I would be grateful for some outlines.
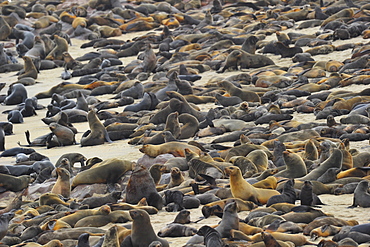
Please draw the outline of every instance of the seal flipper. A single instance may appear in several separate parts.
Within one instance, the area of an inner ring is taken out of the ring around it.
[[[28,129],[25,133],[26,139],[29,144],[30,146],[31,144],[30,137],[30,133]]]
[[[134,246],[132,244],[131,236],[130,235],[126,237],[121,244],[120,247],[130,247]]]
[[[217,187],[216,181],[215,178],[212,177],[208,175],[204,174],[197,174],[199,175],[206,180],[206,183],[208,183],[212,186],[210,187]]]
[[[105,129],[104,134],[105,139],[108,143],[112,143],[113,142],[110,138],[108,133]]]

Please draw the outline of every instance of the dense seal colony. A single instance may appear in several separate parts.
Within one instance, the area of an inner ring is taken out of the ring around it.
[[[370,114],[370,89],[363,86],[358,90],[352,86],[370,84],[369,65],[370,3],[365,1],[282,1],[278,0],[240,1],[228,0],[150,1],[90,0],[86,1],[3,1],[0,5],[0,73],[12,74],[14,82],[1,81],[0,88],[8,91],[0,96],[7,121],[0,122],[0,160],[6,161],[0,167],[0,199],[6,203],[0,211],[0,246],[142,247],[153,246],[244,246],[290,247],[314,244],[321,247],[342,246],[370,246],[369,213],[362,221],[343,219],[325,211],[325,202],[318,197],[324,194],[352,194],[348,207],[370,207],[370,153],[368,149]],[[99,155],[119,141],[137,147],[134,152],[142,152],[140,160],[120,156],[121,149],[116,149],[117,155],[102,159]],[[36,117],[45,132],[43,136],[33,136],[31,125],[15,146],[7,144],[20,127]],[[158,231],[152,227],[153,215],[169,215],[175,220]],[[55,83],[48,89],[37,79],[48,73]],[[84,156],[84,150],[99,145],[103,150]],[[79,56],[72,49],[75,42],[81,44]],[[52,149],[58,150],[57,159],[47,157]],[[312,121],[300,121],[302,114],[311,116]],[[353,148],[354,142],[362,142],[362,148]],[[74,152],[66,152],[67,146],[75,146]],[[203,216],[189,218],[197,212]],[[343,60],[339,54],[349,54]],[[177,237],[186,237],[175,243]]]

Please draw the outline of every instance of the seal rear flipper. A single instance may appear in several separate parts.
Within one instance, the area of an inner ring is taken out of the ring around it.
[[[197,174],[200,176],[207,181],[205,182],[208,183],[213,187],[217,187],[216,181],[215,178],[212,177],[208,175],[204,174]]]
[[[30,133],[28,129],[25,133],[26,139],[29,144],[30,146],[31,144],[30,137]]]

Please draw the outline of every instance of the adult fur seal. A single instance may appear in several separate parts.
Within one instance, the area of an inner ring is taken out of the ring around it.
[[[90,129],[90,132],[85,132],[81,139],[81,146],[90,146],[103,144],[106,141],[110,143],[112,142],[110,138],[109,137],[108,133],[104,126],[100,121],[97,116],[94,110],[90,110],[88,114],[87,115],[88,120]]]
[[[31,182],[31,178],[29,175],[25,175],[17,177],[10,175],[4,174],[0,174],[0,187],[2,187],[7,190],[14,191],[12,192],[17,192],[22,190],[28,187],[29,183]]]
[[[231,191],[234,197],[255,202],[257,204],[266,204],[270,197],[281,194],[278,191],[269,189],[264,189],[256,188],[251,185],[246,181],[244,179],[239,168],[235,166],[225,167],[225,172],[230,178],[230,185]]]
[[[243,90],[237,87],[230,82],[225,80],[224,80],[220,82],[219,81],[218,86],[225,88],[226,91],[232,96],[236,96],[243,100],[243,101],[254,102],[261,102],[260,98],[257,93],[251,91]]]
[[[286,151],[283,151],[283,155],[284,161],[286,165],[286,169],[283,170],[275,174],[274,175],[274,176],[279,177],[294,178],[298,178],[303,176],[307,174],[307,171],[306,166],[302,158],[298,154]]]
[[[56,44],[55,48],[47,55],[45,59],[52,60],[63,60],[63,54],[64,52],[68,52],[68,42],[63,38],[57,35],[54,35],[54,41]]]
[[[226,59],[224,67],[220,70],[221,73],[230,68],[237,70],[240,65],[241,70],[242,69],[253,68],[258,68],[263,67],[269,65],[274,65],[275,63],[269,58],[263,55],[257,54],[258,55],[252,54],[250,54],[242,50],[235,50],[230,53]]]
[[[59,167],[56,170],[58,177],[56,182],[53,187],[51,191],[53,193],[62,195],[65,198],[69,198],[70,196],[71,189],[70,178],[71,177],[70,172],[66,169]]]
[[[288,203],[295,204],[296,197],[296,193],[294,187],[294,179],[289,179],[284,185],[284,187],[281,195],[276,195],[271,197],[268,201],[266,205],[266,207],[268,207],[272,205],[272,204],[285,202]]]
[[[120,247],[131,247],[148,246],[154,241],[159,241],[163,247],[169,247],[167,240],[158,238],[154,231],[150,221],[149,215],[146,211],[139,209],[133,209],[129,211],[130,215],[133,220],[131,231],[131,235],[125,238]]]
[[[5,98],[4,103],[7,105],[15,105],[24,102],[27,97],[27,91],[24,85],[22,84],[15,84],[10,86],[9,87],[8,92],[8,96]]]
[[[369,187],[369,185],[368,181],[364,180],[357,185],[357,186],[354,192],[354,196],[353,203],[351,206],[352,207],[360,206],[361,207],[370,207],[370,195],[367,191]]]
[[[239,228],[239,219],[237,213],[237,203],[234,201],[235,202],[227,203],[223,211],[222,219],[219,225],[215,227],[215,230],[220,234],[222,238],[227,238],[231,237],[230,232],[232,230],[238,230]],[[198,235],[194,235],[187,243],[188,244],[198,244],[203,242],[204,238]]]
[[[149,171],[143,166],[137,165],[131,175],[126,187],[126,202],[133,204],[137,203],[144,197],[147,199],[148,205],[153,206],[160,210],[163,206],[163,202],[162,198],[158,193],[153,179],[150,175]]]
[[[37,79],[38,72],[31,58],[32,57],[24,56],[23,55],[24,65],[24,73],[18,76],[18,80],[23,78],[30,77],[36,79]]]
[[[202,226],[198,231],[197,234],[204,237],[204,244],[208,247],[223,247],[224,245],[223,240],[222,242],[221,236],[218,231],[213,228],[209,226],[205,225],[206,226]]]
[[[340,149],[334,149],[330,157],[325,161],[318,167],[313,170],[305,176],[304,176],[298,179],[303,181],[306,180],[315,180],[321,176],[327,170],[332,167],[341,168],[343,157],[343,155]]]
[[[5,213],[0,216],[0,240],[4,238],[8,231],[9,221],[14,217],[14,213],[12,212],[7,212],[9,213]]]
[[[143,145],[143,147],[139,149],[140,151],[141,152],[151,157],[156,157],[161,154],[170,153],[177,157],[185,157],[185,151],[184,151],[186,148],[200,155],[201,151],[198,147],[184,143],[178,142],[168,142],[170,143],[166,143],[158,145],[151,145],[149,144]]]
[[[115,158],[107,159],[91,168],[87,170],[81,172],[76,175],[73,180],[72,184],[72,188],[73,188],[80,184],[108,183],[114,183],[124,174],[128,171],[132,170],[133,162]]]

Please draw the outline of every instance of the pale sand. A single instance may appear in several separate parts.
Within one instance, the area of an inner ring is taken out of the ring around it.
[[[103,159],[115,157],[121,157],[133,161],[137,161],[142,155],[139,150],[140,146],[134,146],[127,144],[128,140],[119,140],[110,144],[88,147],[81,147],[77,145],[47,149],[44,147],[33,147],[36,151],[49,157],[54,164],[62,154],[70,152],[79,152],[89,158],[97,156]],[[347,208],[352,204],[353,195],[343,195],[339,196],[329,195],[320,195],[321,200],[328,205],[322,206],[322,211],[343,219],[354,219],[361,223],[368,223],[370,219],[370,209],[358,208],[351,209]],[[46,116],[46,109],[37,111],[37,116],[25,118],[24,124],[14,124],[14,135],[6,136],[6,149],[18,146],[17,141],[26,144],[24,133],[28,129],[31,134],[31,140],[39,136],[49,133],[48,126],[43,123],[40,119]],[[26,87],[28,92],[29,97],[34,96],[38,92],[47,90],[53,86],[63,81],[60,77],[63,68],[57,68],[57,69],[41,71],[37,79],[40,83],[35,85]],[[151,215],[151,221],[156,232],[157,232],[165,225],[173,221],[177,213],[169,213],[163,210],[156,215]],[[316,61],[334,59],[342,61],[350,56],[350,50],[335,52],[328,55],[321,55],[314,57]],[[93,48],[81,49],[79,47],[84,41],[73,39],[69,51],[74,58],[94,50]],[[210,71],[202,74],[202,80],[196,82],[195,85],[201,85],[214,76],[220,77],[224,77],[241,72],[227,72],[223,74],[218,74],[214,71]],[[203,225],[214,225],[218,223],[220,219],[213,216],[196,224],[189,224],[198,229]],[[85,123],[75,123],[74,125],[79,132],[76,136],[77,143],[79,142],[83,133],[89,128],[87,122]],[[180,238],[167,238],[171,246],[183,246],[190,237],[182,237]],[[305,122],[314,121],[314,114],[302,114],[294,113],[294,119],[300,121]],[[367,141],[350,143],[352,148],[358,148],[361,152],[366,151],[370,151],[370,147]],[[275,61],[277,65],[288,66],[292,64],[291,59],[287,58],[282,59],[278,56],[271,55],[267,55]],[[15,72],[4,74],[0,74],[1,81],[7,82],[7,86],[16,80]],[[332,90],[346,89],[359,92],[368,86],[362,85],[354,85],[346,88],[337,88]],[[202,216],[200,208],[191,210],[191,220],[194,221]],[[141,32],[123,35],[119,38],[126,40],[136,36],[142,35],[148,32]],[[14,158],[9,157],[5,158],[1,158],[1,164],[10,164],[14,163]],[[288,29],[291,31],[311,33],[317,30],[317,28],[311,28],[313,29],[301,30]],[[206,105],[198,105],[203,111],[216,106],[213,104]],[[39,100],[39,103],[46,106],[50,103],[50,98]],[[200,142],[210,142],[214,137],[208,137],[199,139]],[[136,57],[122,58],[125,65]],[[0,105],[1,111],[13,108],[15,106],[8,106]],[[351,39],[351,42],[367,42],[361,38]],[[249,212],[240,212],[239,217],[244,219]],[[6,114],[0,114],[0,121],[6,121]],[[337,41],[333,44],[346,43],[350,41]],[[70,82],[77,82],[79,78],[71,78]],[[3,94],[7,92],[8,86],[2,90]],[[104,95],[101,99],[110,97],[113,95]],[[267,38],[270,39],[277,39],[274,35]],[[111,110],[121,111],[124,107]],[[336,118],[337,122],[341,117]],[[326,120],[319,120],[320,123]]]

